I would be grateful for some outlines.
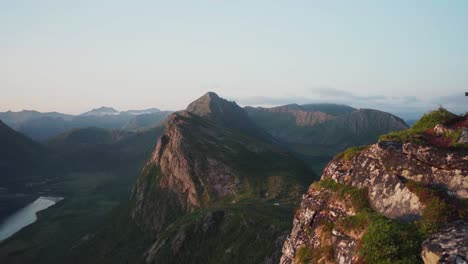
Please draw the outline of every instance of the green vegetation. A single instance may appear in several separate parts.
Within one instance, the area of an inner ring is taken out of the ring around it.
[[[328,189],[332,191],[337,194],[339,199],[343,199],[348,198],[351,204],[357,212],[367,212],[371,209],[368,198],[367,189],[361,189],[348,185],[338,183],[331,179],[325,179],[314,183],[316,186]]]
[[[54,153],[58,161],[52,163],[46,163],[50,172],[61,173],[60,178],[46,184],[52,195],[66,197],[63,201],[39,213],[37,222],[24,228],[0,245],[0,263],[90,263],[87,261],[80,261],[88,255],[91,260],[93,256],[113,255],[115,261],[110,263],[138,262],[134,256],[139,256],[148,248],[142,248],[140,243],[146,241],[145,234],[135,227],[134,222],[128,219],[128,210],[125,206],[135,180],[156,142],[158,136],[162,131],[161,127],[143,132],[132,134],[112,144],[73,144],[69,141],[52,146],[48,145],[50,151]],[[124,241],[135,237],[135,242],[127,248],[121,248],[117,251],[106,241],[112,241],[116,244],[125,245]],[[97,239],[90,244],[90,251],[83,251],[87,254],[81,254],[75,251],[81,244],[85,247],[91,238]],[[94,259],[95,263],[107,263],[102,259]],[[94,137],[90,134],[82,135],[88,140]],[[109,246],[101,248],[95,246],[99,244]],[[106,230],[102,234],[95,230]],[[30,149],[36,145],[31,143]],[[128,255],[128,259],[124,258],[123,255]]]
[[[393,132],[383,135],[379,137],[379,141],[405,141],[403,142],[409,141],[417,143],[421,143],[422,142],[420,138],[419,139],[420,132],[413,131],[411,128],[406,130]]]
[[[311,248],[307,246],[303,246],[299,248],[296,254],[296,258],[295,261],[300,264],[305,264],[312,263],[312,255],[313,253]]]
[[[432,111],[428,114],[424,114],[412,127],[411,130],[419,132],[422,132],[433,127],[438,124],[446,124],[451,121],[458,117],[454,114],[442,107],[439,107],[439,109]]]
[[[278,246],[274,244],[281,236],[281,234],[290,228],[293,212],[292,206],[276,206],[265,203],[253,203],[249,204],[225,205],[218,207],[202,209],[183,216],[174,221],[167,229],[155,238],[152,243],[166,241],[159,250],[156,256],[158,263],[202,263],[206,264],[215,263],[261,263],[268,257],[280,251],[282,241],[278,241]],[[131,240],[125,243],[129,244],[135,243]]]
[[[371,222],[372,212],[368,211],[364,212],[360,212],[355,215],[342,218],[336,223],[336,227],[342,230],[349,231],[354,231],[361,232],[365,230],[370,223]]]
[[[458,141],[460,138],[462,134],[462,129],[461,128],[451,131],[448,132],[443,135],[443,137],[451,139],[450,140],[450,142],[452,146],[456,146]]]
[[[440,124],[446,124],[452,121],[458,117],[458,116],[441,107],[440,108],[424,115],[410,128],[406,130],[393,132],[380,136],[379,141],[402,141],[421,142],[420,135],[427,130],[434,128],[435,125]]]
[[[345,150],[345,151],[338,154],[333,158],[337,159],[341,159],[345,161],[350,161],[351,159],[365,150],[370,147],[368,145],[365,145],[361,146],[351,147]]]
[[[316,186],[330,190],[337,196],[333,199],[341,199],[349,202],[351,206],[355,209],[356,215],[345,217],[341,219],[334,224],[334,228],[338,229],[345,233],[351,232],[364,233],[358,253],[367,263],[421,263],[420,254],[423,236],[418,223],[402,223],[396,220],[389,219],[374,211],[370,206],[365,189],[360,189],[350,186],[338,183],[330,179],[326,179],[313,184]]]
[[[450,217],[456,215],[456,211],[452,208],[442,199],[440,194],[436,191],[427,187],[426,187],[419,183],[413,181],[409,181],[406,185],[412,192],[416,194],[423,204],[425,204],[425,207],[423,211],[422,220],[418,224],[422,233],[426,236],[436,232],[448,221]]]
[[[308,126],[300,126],[295,123],[295,117],[290,113],[286,113],[274,112],[274,110],[263,110],[251,108],[245,108],[251,119],[259,126],[264,129],[277,139],[287,144],[288,148],[292,151],[308,164],[316,173],[320,175],[323,169],[335,155],[349,147],[367,144],[372,144],[378,140],[379,136],[396,130],[406,129],[407,127],[403,120],[389,114],[375,110],[365,109],[357,110],[347,106],[331,105],[314,105],[288,106],[293,109],[301,108],[306,111],[319,111],[337,116],[329,120]]]
[[[413,224],[400,223],[394,220],[383,218],[385,217],[376,217],[370,224],[367,231],[362,238],[362,242],[359,253],[367,263],[383,264],[402,263],[421,263],[420,254],[422,240],[415,225]]]

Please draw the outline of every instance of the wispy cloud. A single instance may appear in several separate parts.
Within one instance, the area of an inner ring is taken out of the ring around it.
[[[371,108],[389,112],[406,119],[414,119],[418,118],[423,114],[440,106],[442,106],[456,113],[463,113],[468,111],[468,97],[461,95],[451,95],[442,97],[432,98],[426,100],[415,96],[388,96],[376,94],[372,95],[362,95],[353,93],[349,91],[328,87],[311,88],[307,92],[307,96],[297,96],[275,97],[259,96],[236,98],[231,98],[241,105],[246,106],[275,106],[295,103],[299,104],[314,103],[327,103],[346,104],[358,108]]]

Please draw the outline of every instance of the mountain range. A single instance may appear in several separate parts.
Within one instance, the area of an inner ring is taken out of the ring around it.
[[[70,115],[53,112],[41,113],[41,112],[26,110],[18,112],[13,112],[9,111],[0,113],[0,118],[5,124],[35,140],[43,141],[54,137],[69,130],[79,128],[93,127],[109,129],[118,129],[134,131],[155,127],[171,113],[171,111],[162,111],[156,108],[152,108],[143,110],[130,110],[121,112],[109,107],[101,107],[84,113],[79,115]]]
[[[370,109],[356,109],[349,106],[330,104],[289,105],[271,108],[240,107],[210,91],[188,105],[185,110],[172,113],[154,128],[138,129],[86,127],[68,130],[37,145],[51,154],[46,156],[55,164],[60,164],[60,170],[63,175],[54,186],[56,193],[66,197],[64,201],[42,213],[37,222],[0,244],[0,259],[9,263],[260,263],[275,263],[290,260],[300,263],[298,253],[308,231],[316,231],[313,226],[303,227],[300,219],[312,216],[322,219],[307,207],[305,197],[312,195],[310,184],[317,181],[326,161],[333,159],[325,168],[327,175],[339,175],[346,170],[350,177],[344,177],[343,181],[353,180],[353,174],[365,170],[359,166],[371,160],[392,160],[381,153],[368,151],[356,164],[348,162],[351,154],[369,148],[363,147],[337,155],[348,146],[368,144],[377,141],[384,133],[390,148],[394,138],[406,136],[408,126],[400,118],[384,112]],[[91,117],[110,119],[123,114],[109,108],[92,110]],[[298,238],[293,231],[299,229],[303,231]],[[345,196],[350,188],[337,191]],[[320,186],[327,183],[335,189],[335,184],[324,181]],[[342,167],[336,168],[336,163],[344,161]],[[328,206],[325,194],[322,204]],[[383,194],[389,193],[387,189],[379,190]],[[348,249],[348,256],[352,256],[354,251]],[[374,204],[386,200],[378,198]],[[331,206],[323,212],[332,212]],[[417,165],[409,164],[410,170]],[[322,176],[326,180],[333,176]],[[402,171],[397,176],[406,175]]]
[[[368,144],[377,140],[380,135],[393,131],[402,130],[408,128],[407,124],[401,119],[388,113],[371,109],[355,109],[349,106],[332,104],[316,104],[300,105],[295,104],[269,108],[257,108],[249,107],[245,108],[250,118],[258,125],[292,151],[297,154],[319,173],[331,157],[351,146]]]

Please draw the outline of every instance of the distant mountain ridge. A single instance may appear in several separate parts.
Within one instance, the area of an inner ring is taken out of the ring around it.
[[[50,167],[52,163],[50,152],[41,145],[9,127],[0,120],[0,220],[12,211],[22,207],[32,199],[37,199],[34,194],[45,189],[50,189],[47,186],[56,175],[51,172]]]
[[[120,114],[120,112],[111,107],[106,107],[102,106],[104,107],[97,108],[87,112],[80,114],[80,116],[101,116],[112,115],[116,115]]]
[[[316,166],[316,171],[319,171],[331,157],[350,146],[367,144],[373,142],[381,135],[393,131],[402,130],[408,128],[405,122],[401,119],[391,114],[377,110],[369,109],[356,109],[345,105],[325,104],[318,104],[298,105],[295,104],[269,108],[260,108],[246,107],[245,109],[254,122],[290,149],[300,155],[307,161],[314,166],[319,163],[322,165]]]
[[[156,126],[169,115],[172,111],[162,111],[157,108],[153,108],[140,110],[130,110],[120,112],[110,107],[100,107],[76,116],[63,114],[55,112],[43,113],[35,111],[6,112],[0,113],[0,119],[16,130],[36,140],[46,140],[72,129],[91,127],[96,127],[108,129],[137,130],[148,129]]]
[[[283,148],[260,137],[260,129],[250,119],[243,109],[236,104],[223,99],[213,93],[207,93],[189,105],[186,110],[172,114],[167,120],[165,129],[134,187],[128,211],[124,211],[127,220],[121,219],[114,223],[126,222],[117,228],[126,232],[135,225],[151,238],[144,246],[136,247],[140,240],[122,237],[121,232],[114,232],[101,235],[84,243],[77,251],[84,262],[95,262],[103,257],[99,252],[92,257],[79,251],[111,246],[116,248],[116,252],[130,252],[136,262],[159,263],[209,263],[230,262],[259,263],[268,259],[279,260],[280,243],[270,242],[282,239],[286,231],[284,227],[288,220],[285,216],[292,211],[293,205],[308,179],[313,179],[315,175],[306,165]],[[115,235],[110,245],[100,238]],[[128,255],[119,257],[114,255],[106,258],[110,259],[127,259]],[[224,253],[230,247],[233,254]],[[117,246],[113,241],[122,241]],[[245,254],[250,256],[247,260]]]
[[[254,136],[266,138],[269,136],[255,124],[251,120],[243,108],[242,108],[235,103],[219,97],[215,92],[208,92],[187,106],[186,111],[211,120],[229,128]]]

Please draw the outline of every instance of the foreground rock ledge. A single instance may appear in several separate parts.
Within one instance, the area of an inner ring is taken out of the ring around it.
[[[451,223],[444,229],[428,238],[423,244],[422,255],[425,264],[451,263],[468,263],[468,222],[464,221],[457,221],[452,223]]]

